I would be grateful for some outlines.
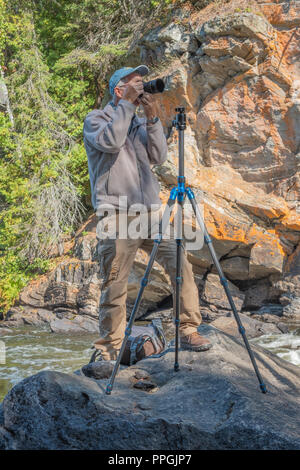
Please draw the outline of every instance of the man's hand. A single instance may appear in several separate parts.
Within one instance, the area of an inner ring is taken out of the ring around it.
[[[146,93],[144,93],[140,100],[140,102],[142,105],[144,109],[147,119],[152,119],[158,115],[157,105],[156,102],[155,98],[152,94]]]
[[[138,76],[134,77],[124,85],[124,92],[122,98],[134,104],[135,104],[136,100],[138,99],[139,95],[143,94],[143,83],[142,78],[141,76]]]

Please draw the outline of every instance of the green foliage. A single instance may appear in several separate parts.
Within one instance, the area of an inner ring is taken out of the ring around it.
[[[151,7],[154,8],[158,7],[162,2],[159,0],[151,0]],[[173,3],[172,0],[165,0],[163,3],[167,6]],[[182,1],[181,3],[183,3]]]
[[[7,115],[0,113],[0,154],[1,158],[10,159],[15,149],[15,145],[13,139],[13,135],[12,126]]]
[[[79,194],[83,197],[90,194],[90,188],[89,175],[86,166],[86,158],[87,160],[85,149],[83,143],[77,143],[73,148],[69,160],[68,164],[68,168],[70,172],[73,176],[74,181],[78,190]]]
[[[2,85],[7,88],[12,116],[8,113],[0,113],[0,211],[0,310],[4,314],[18,295],[19,291],[35,276],[49,269],[49,254],[53,246],[59,242],[64,233],[68,233],[79,220],[82,207],[80,200],[81,187],[77,189],[71,175],[67,170],[72,150],[76,142],[72,134],[79,136],[82,130],[77,116],[70,118],[51,94],[52,74],[39,48],[39,44],[34,25],[32,12],[26,8],[18,8],[18,14],[14,14],[15,6],[0,2],[0,30],[6,32],[1,37],[1,59]],[[87,105],[75,110],[81,120],[91,102],[86,99]],[[87,173],[86,162],[81,167],[81,186]],[[73,84],[69,83],[70,88],[75,97]],[[79,90],[88,88],[85,83]],[[59,194],[55,192],[57,188],[61,188]]]

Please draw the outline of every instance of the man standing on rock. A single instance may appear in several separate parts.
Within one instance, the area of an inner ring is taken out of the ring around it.
[[[149,71],[145,64],[134,68],[123,68],[116,71],[109,80],[109,88],[112,99],[102,110],[92,110],[85,118],[83,131],[85,147],[87,154],[93,206],[101,223],[109,218],[107,207],[113,207],[115,211],[116,230],[114,238],[104,238],[99,234],[97,225],[98,250],[101,276],[103,280],[99,310],[100,339],[95,342],[95,350],[92,359],[116,360],[124,338],[126,323],[126,303],[128,279],[138,247],[150,252],[153,246],[153,240],[150,236],[149,223],[139,238],[120,237],[122,226],[121,214],[126,215],[126,224],[134,223],[138,215],[130,215],[130,207],[137,205],[144,207],[149,221],[154,207],[158,210],[161,203],[159,196],[159,184],[151,170],[151,166],[163,164],[167,157],[167,143],[157,111],[157,105],[152,94],[144,93],[142,79]],[[196,351],[205,351],[211,347],[211,343],[196,331],[201,322],[199,306],[198,290],[193,277],[192,268],[184,253],[182,260],[182,274],[180,330],[181,348]],[[176,241],[172,239],[163,239],[158,249],[157,260],[166,270],[171,278],[174,290],[176,271]],[[142,104],[146,118],[139,118],[134,112]]]

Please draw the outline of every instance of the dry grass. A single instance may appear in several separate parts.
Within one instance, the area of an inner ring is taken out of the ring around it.
[[[218,16],[227,16],[227,15],[239,12],[250,12],[262,14],[260,6],[255,0],[216,0],[211,3],[200,11],[195,11],[191,14],[190,21],[192,25],[200,25],[208,21],[213,19]]]

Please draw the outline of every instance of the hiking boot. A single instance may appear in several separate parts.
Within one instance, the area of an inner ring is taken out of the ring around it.
[[[197,332],[195,332],[189,335],[183,336],[180,339],[181,348],[184,350],[190,350],[198,352],[201,351],[205,351],[211,348],[213,344],[207,339],[202,336]]]

